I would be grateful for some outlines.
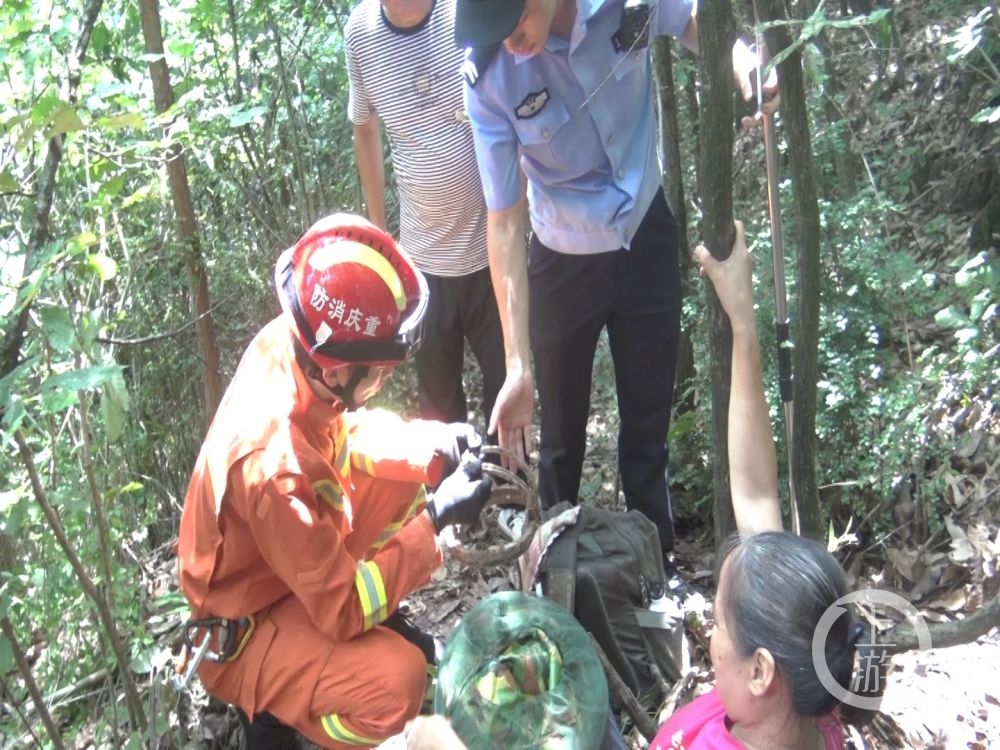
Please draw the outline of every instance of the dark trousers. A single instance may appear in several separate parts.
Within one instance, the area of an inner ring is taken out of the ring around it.
[[[424,323],[423,338],[415,359],[418,376],[420,413],[423,418],[452,422],[468,422],[466,395],[463,385],[464,341],[468,341],[482,373],[483,391],[483,430],[487,428],[496,398],[505,376],[504,348],[499,315],[488,267],[475,273],[457,277],[444,277],[425,274],[429,292],[429,301]]]
[[[529,282],[530,334],[541,413],[539,492],[545,508],[564,500],[577,503],[585,447],[593,361],[602,328],[607,328],[615,375],[620,421],[618,459],[627,508],[640,510],[657,525],[664,550],[673,549],[673,528],[667,472],[667,434],[672,404],[680,322],[681,301],[677,225],[660,190],[633,238],[630,248],[592,255],[571,255],[548,249],[533,235],[529,250]]]

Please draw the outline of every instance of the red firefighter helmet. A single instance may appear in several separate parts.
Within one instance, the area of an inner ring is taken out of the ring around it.
[[[428,293],[424,277],[391,236],[360,217],[346,214],[334,214],[318,221],[291,247],[280,256],[275,271],[275,282],[283,311],[289,318],[293,333],[313,361],[321,368],[333,368],[348,364],[389,365],[409,359],[419,346]]]

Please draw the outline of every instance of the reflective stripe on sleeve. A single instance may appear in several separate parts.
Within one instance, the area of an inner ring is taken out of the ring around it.
[[[364,620],[362,630],[367,631],[384,620],[387,615],[387,598],[383,581],[381,574],[375,562],[371,561],[358,563],[355,576],[355,584],[362,607]]]
[[[424,485],[420,485],[415,497],[405,514],[404,519],[404,523],[415,516],[423,508],[427,501],[426,490]]]
[[[362,746],[377,746],[382,740],[365,737],[349,730],[343,723],[337,714],[330,714],[321,717],[321,723],[324,730],[329,737],[335,741],[341,742],[347,744]]]
[[[403,527],[404,523],[402,522],[395,522],[387,525],[373,544],[372,548],[376,550],[380,549]]]
[[[415,497],[403,516],[402,520],[390,523],[386,525],[372,546],[373,549],[378,550],[382,548],[391,538],[397,532],[422,510],[427,501],[426,495],[426,491],[423,485],[420,485]]]
[[[366,454],[355,453],[351,452],[351,463],[353,467],[366,473],[371,476],[375,476],[375,468],[373,458]]]
[[[343,512],[344,506],[342,493],[339,486],[332,480],[324,479],[313,482],[312,486],[314,493],[325,501],[335,510],[339,512]]]

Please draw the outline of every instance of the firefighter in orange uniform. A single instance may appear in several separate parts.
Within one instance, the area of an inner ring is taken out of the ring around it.
[[[467,450],[478,438],[470,426],[412,421],[362,408],[396,364],[410,357],[418,346],[427,293],[421,275],[391,237],[359,217],[336,214],[318,222],[278,260],[275,279],[283,313],[263,328],[246,350],[203,444],[185,499],[178,546],[180,584],[193,609],[184,634],[192,653],[205,646],[198,673],[209,693],[240,708],[252,744],[276,748],[286,724],[325,748],[367,748],[398,732],[418,712],[425,690],[428,655],[387,624],[402,598],[427,582],[443,560],[435,537],[446,525],[476,521],[491,491],[490,479]],[[425,486],[438,488],[428,497]]]

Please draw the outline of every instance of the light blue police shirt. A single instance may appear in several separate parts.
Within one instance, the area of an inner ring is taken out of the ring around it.
[[[496,212],[514,206],[520,195],[518,157],[528,180],[528,196],[532,228],[545,245],[562,253],[589,254],[627,248],[661,183],[656,145],[649,49],[616,52],[612,37],[620,26],[623,0],[577,0],[578,8],[570,40],[550,35],[543,51],[532,56],[511,55],[503,46],[472,88],[466,83],[466,105],[473,129],[477,159],[488,208]],[[650,39],[656,34],[682,35],[690,19],[693,0],[651,0]]]

